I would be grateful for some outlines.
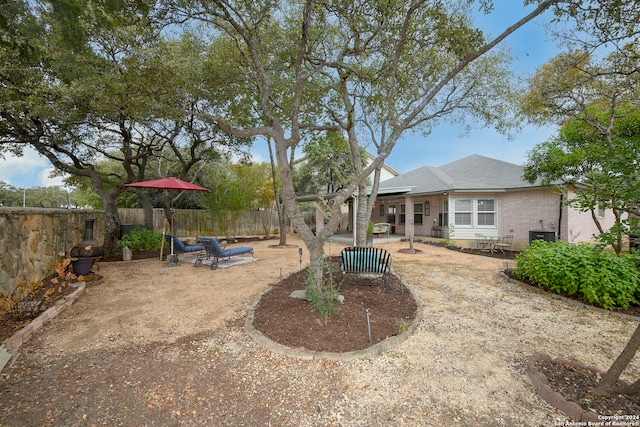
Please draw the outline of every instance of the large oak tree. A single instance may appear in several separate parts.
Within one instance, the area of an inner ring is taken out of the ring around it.
[[[555,1],[543,1],[495,38],[489,39],[472,24],[470,2],[449,2],[425,0],[345,1],[188,1],[178,6],[173,1],[169,6],[181,20],[197,19],[208,25],[217,42],[224,44],[226,67],[239,69],[245,81],[230,101],[250,99],[260,121],[249,126],[223,111],[214,118],[219,126],[231,134],[242,137],[265,136],[273,141],[287,210],[310,252],[312,273],[321,287],[323,250],[324,243],[338,226],[340,205],[357,192],[359,210],[357,215],[358,243],[363,244],[372,206],[377,195],[380,168],[401,136],[407,131],[418,129],[428,134],[430,129],[445,118],[453,120],[471,116],[486,124],[504,125],[509,112],[509,91],[508,74],[503,66],[505,57],[492,51],[500,41],[551,6]],[[329,212],[327,225],[315,235],[306,224],[296,202],[291,155],[307,135],[327,130],[339,130],[347,134],[354,169],[353,180],[328,201],[318,200]],[[370,146],[375,159],[366,167],[361,160],[361,146]],[[365,183],[370,174],[374,174],[373,188],[368,192]],[[489,12],[492,3],[484,1],[480,5]]]
[[[214,124],[205,122],[197,115],[199,110],[197,90],[202,80],[202,59],[204,46],[186,32],[181,39],[167,40],[163,35],[164,23],[161,13],[149,2],[119,2],[52,1],[27,2],[12,0],[0,13],[0,53],[2,90],[0,94],[0,151],[10,151],[19,155],[25,146],[33,147],[59,170],[87,181],[100,198],[107,217],[104,246],[107,255],[115,250],[120,226],[116,201],[125,183],[172,175],[191,181],[206,161],[219,157],[218,147],[232,147],[241,142],[226,135]],[[139,191],[139,198],[150,223],[152,203],[147,192]],[[117,168],[100,168],[95,166],[106,161],[116,162]],[[171,221],[170,199],[167,199],[165,210]],[[209,81],[209,89],[215,89],[215,81]],[[173,200],[180,195],[171,193]],[[184,115],[185,109],[193,113]]]

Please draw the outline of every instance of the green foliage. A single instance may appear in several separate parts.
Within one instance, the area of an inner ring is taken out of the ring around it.
[[[336,283],[333,270],[330,263],[325,263],[326,272],[324,276],[324,284],[320,290],[317,285],[312,269],[308,269],[309,274],[305,282],[306,286],[305,298],[309,301],[312,307],[318,314],[323,322],[328,316],[339,313],[339,309],[336,305],[335,302],[339,295],[339,290],[342,283]]]
[[[242,163],[236,164],[228,162],[219,162],[215,167],[210,169],[204,180],[204,185],[211,191],[201,196],[205,206],[221,218],[224,218],[226,232],[231,233],[235,231],[235,222],[241,212],[258,209],[265,206],[264,196],[270,196],[274,190],[269,191],[268,185],[265,189],[265,182],[271,178],[269,165],[265,163],[258,164],[254,163]]]
[[[635,256],[628,254],[617,256],[609,252],[602,251],[585,244],[576,245],[561,241],[553,243],[536,240],[517,256],[517,277],[531,281],[547,291],[576,297],[591,304],[607,309],[628,308],[630,304],[638,303],[637,299],[640,294],[640,279]]]
[[[402,334],[408,330],[408,324],[404,321],[402,321],[398,323],[398,333]]]
[[[563,187],[571,186],[577,183],[584,184],[573,187],[572,197],[564,201],[569,205],[582,212],[594,213],[605,210],[614,215],[615,225],[608,230],[604,229],[604,222],[596,215],[591,216],[601,232],[597,237],[603,244],[610,244],[618,254],[622,251],[622,236],[631,232],[623,218],[623,213],[638,214],[638,196],[637,189],[640,184],[640,171],[636,162],[628,160],[640,157],[640,113],[630,104],[626,104],[616,110],[614,119],[603,107],[589,107],[586,111],[575,118],[568,120],[555,139],[539,144],[529,154],[524,177],[530,182],[535,182],[538,178],[545,185],[561,182]],[[599,130],[611,122],[609,135],[605,137]]]
[[[121,253],[124,247],[129,247],[133,252],[138,251],[159,250],[162,243],[162,234],[153,232],[145,229],[143,230],[135,230],[123,236],[119,244],[118,249],[119,253]]]
[[[563,123],[558,136],[551,140],[537,145],[528,155],[524,178],[532,183],[538,180],[545,185],[558,184],[565,188],[577,184],[566,203],[582,212],[590,213],[601,235],[596,236],[602,243],[611,245],[618,254],[622,249],[622,237],[630,231],[623,221],[623,214],[638,215],[638,187],[640,183],[640,169],[636,160],[640,154],[640,113],[637,94],[640,82],[636,77],[638,51],[635,45],[627,44],[604,58],[592,57],[581,51],[562,54],[554,58],[538,70],[522,103],[524,112],[532,120],[542,123],[553,121]],[[610,230],[605,230],[605,222],[598,218],[597,211],[605,211],[614,215],[615,225]]]
[[[304,146],[305,157],[296,170],[294,176],[294,185],[298,195],[332,193],[344,188],[356,177],[348,139],[341,133],[330,131],[324,135],[314,138]],[[366,167],[367,157],[365,149],[360,147],[361,165]]]
[[[455,246],[456,245],[456,241],[452,239],[451,240],[451,235],[454,234],[454,224],[450,224],[448,227],[447,231],[446,236],[443,243],[445,247]]]

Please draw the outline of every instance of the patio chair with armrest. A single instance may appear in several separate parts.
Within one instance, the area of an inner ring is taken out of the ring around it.
[[[489,251],[493,253],[495,249],[494,245],[496,240],[492,238],[480,233],[476,233],[475,236],[476,244],[476,248],[482,251]]]
[[[514,237],[514,236],[515,235],[512,234],[508,235],[504,235],[495,245],[496,250],[500,250],[503,254],[505,254],[505,250],[511,251],[512,249],[512,245]]]

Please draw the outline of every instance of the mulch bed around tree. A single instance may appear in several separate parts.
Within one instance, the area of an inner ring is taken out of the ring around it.
[[[331,315],[323,322],[307,301],[289,296],[294,290],[305,290],[306,269],[288,276],[262,296],[255,312],[254,327],[272,340],[288,347],[317,351],[336,352],[346,352],[364,349],[385,339],[403,332],[414,320],[417,313],[417,305],[408,289],[403,289],[400,280],[394,275],[389,276],[390,291],[387,293],[382,285],[382,279],[379,275],[369,278],[350,274],[346,276],[340,294],[344,296],[344,302],[335,302],[340,312],[336,315]],[[332,257],[332,261],[335,281],[339,281],[337,257]],[[369,313],[369,321],[371,332],[370,344],[367,322],[367,308]]]

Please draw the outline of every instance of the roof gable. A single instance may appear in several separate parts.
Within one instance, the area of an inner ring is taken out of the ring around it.
[[[444,191],[500,190],[535,187],[540,184],[530,184],[523,179],[524,168],[522,166],[475,154],[474,154],[439,167],[424,166],[380,183],[380,189],[387,187],[395,187],[412,186],[411,194],[432,193]]]
[[[518,165],[475,154],[450,163],[440,167],[443,172],[455,178],[455,187],[462,189],[473,189],[514,188],[531,187],[532,185],[523,180],[524,168]]]

